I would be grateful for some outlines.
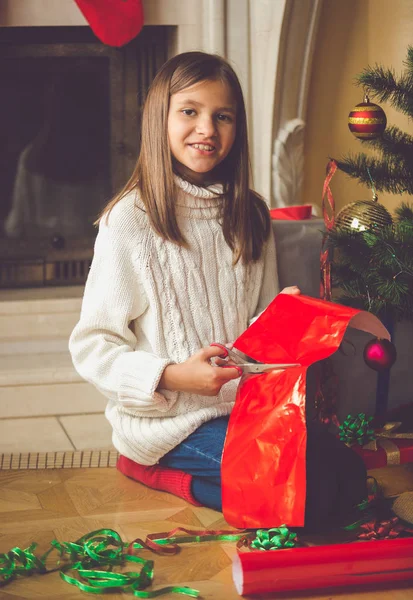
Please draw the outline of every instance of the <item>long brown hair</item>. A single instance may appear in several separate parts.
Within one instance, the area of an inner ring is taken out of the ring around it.
[[[206,80],[219,80],[227,83],[233,92],[236,103],[236,136],[230,152],[218,167],[223,188],[222,228],[225,239],[234,254],[234,264],[241,258],[245,263],[256,260],[260,257],[264,243],[268,238],[270,231],[270,221],[268,208],[262,198],[250,189],[250,172],[246,112],[241,86],[233,69],[222,57],[201,52],[187,52],[175,56],[166,62],[157,73],[149,89],[143,111],[141,148],[138,160],[132,175],[126,185],[106,206],[100,218],[106,215],[125,194],[134,189],[138,189],[152,227],[162,238],[184,246],[188,245],[178,226],[175,209],[176,186],[174,182],[171,152],[167,143],[167,128],[170,97],[177,92]]]

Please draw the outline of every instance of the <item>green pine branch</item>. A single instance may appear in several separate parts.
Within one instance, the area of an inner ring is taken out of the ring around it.
[[[409,74],[403,74],[397,80],[393,70],[386,69],[379,65],[374,67],[368,67],[363,70],[361,74],[357,76],[356,84],[365,88],[367,88],[369,96],[381,102],[388,102],[398,110],[413,118],[413,77]]]
[[[413,178],[413,136],[404,132],[394,125],[386,129],[381,136],[375,139],[360,139],[362,145],[367,145],[373,149],[379,151],[385,157],[397,156],[406,166],[412,174]]]
[[[407,53],[407,58],[403,63],[406,67],[409,74],[413,77],[413,46],[408,46]]]
[[[372,312],[382,318],[387,317],[398,319],[413,319],[413,205],[404,202],[397,208],[393,225],[384,227],[374,227],[362,232],[349,230],[344,227],[336,227],[329,231],[326,242],[328,246],[332,263],[333,298],[346,305]]]
[[[378,191],[386,191],[395,194],[401,194],[406,193],[412,196],[413,192],[413,176],[405,167],[401,166],[400,161],[395,157],[388,156],[386,159],[380,159],[373,157],[368,157],[364,152],[354,156],[352,155],[346,156],[341,160],[336,160],[338,168],[350,176],[359,179],[359,182],[371,187],[370,175],[374,182],[375,186]]]
[[[413,206],[403,201],[395,210],[395,220],[400,223],[403,221],[407,227],[411,226],[413,229]],[[413,47],[412,50],[413,53]],[[413,236],[413,231],[412,234]]]

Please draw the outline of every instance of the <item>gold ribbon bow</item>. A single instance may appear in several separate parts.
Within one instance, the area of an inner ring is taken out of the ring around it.
[[[413,433],[395,433],[397,429],[401,426],[402,422],[387,422],[380,431],[376,432],[376,439],[369,442],[363,446],[363,449],[377,451],[380,447],[384,449],[387,457],[387,465],[396,465],[400,464],[400,449],[395,443],[390,440],[395,439],[413,439]]]

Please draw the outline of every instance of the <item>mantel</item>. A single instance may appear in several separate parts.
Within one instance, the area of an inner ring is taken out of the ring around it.
[[[201,0],[197,2],[190,0],[143,0],[144,18],[145,25],[169,25],[177,27],[176,52],[181,52],[191,49],[203,49],[207,51],[224,53],[224,0]],[[0,27],[11,26],[87,26],[88,24],[74,0],[16,0],[3,0],[0,6]]]

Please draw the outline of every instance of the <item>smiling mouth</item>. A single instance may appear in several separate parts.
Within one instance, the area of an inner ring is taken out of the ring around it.
[[[207,144],[190,144],[191,146],[192,147],[198,150],[207,151],[214,151],[215,149],[215,147]]]

